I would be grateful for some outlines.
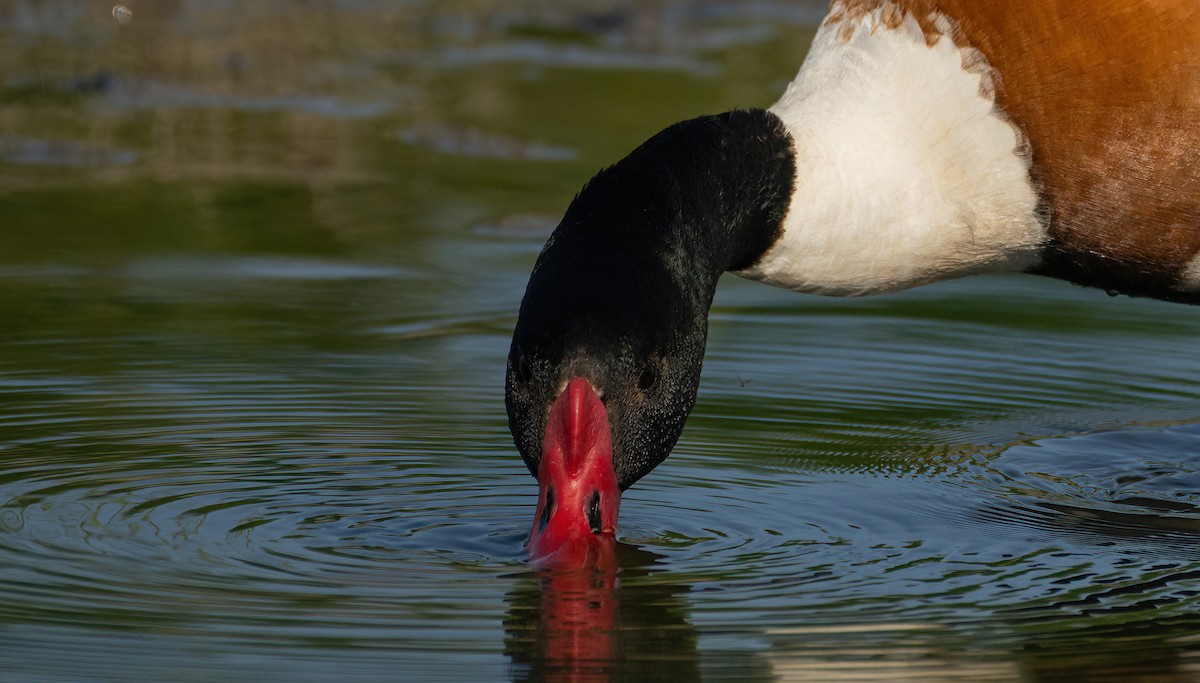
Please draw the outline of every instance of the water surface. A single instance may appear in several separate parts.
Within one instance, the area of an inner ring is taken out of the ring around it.
[[[540,575],[525,564],[522,546],[537,494],[508,437],[502,402],[503,362],[525,279],[543,240],[582,181],[666,124],[693,115],[771,102],[796,69],[820,11],[813,4],[715,3],[328,3],[168,3],[132,5],[132,21],[118,24],[107,6],[70,2],[0,4],[0,332],[0,678],[13,681],[268,680],[631,680],[1198,681],[1200,673],[1200,315],[1188,307],[1121,298],[1032,277],[981,277],[866,301],[802,297],[727,277],[717,297],[700,400],[674,456],[624,497],[618,573]]]

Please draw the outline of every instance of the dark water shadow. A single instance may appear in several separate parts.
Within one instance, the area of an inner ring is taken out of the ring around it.
[[[1200,665],[1200,644],[1195,637],[1200,625],[1200,614],[1166,619],[1141,619],[1115,623],[1101,619],[1067,637],[1058,636],[1048,643],[1038,637],[1030,637],[1016,654],[1020,667],[1021,680],[1033,683],[1068,681],[1084,683],[1115,681],[1169,683],[1195,683]]]

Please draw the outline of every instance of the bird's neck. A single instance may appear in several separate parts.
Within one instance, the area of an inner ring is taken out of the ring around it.
[[[610,268],[603,268],[613,279],[653,271],[662,272],[645,278],[644,286],[653,286],[661,273],[677,284],[684,295],[706,312],[721,273],[751,267],[779,237],[792,194],[796,166],[790,137],[777,115],[756,108],[703,117],[676,124],[654,136],[621,161],[592,178],[572,204],[546,250],[559,251],[573,242],[573,251],[587,255],[587,269],[609,261]],[[659,292],[642,290],[641,296],[656,296]]]

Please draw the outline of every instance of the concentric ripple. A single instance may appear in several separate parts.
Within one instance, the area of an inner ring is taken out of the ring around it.
[[[446,425],[417,424],[400,403],[369,387],[320,393],[314,385],[281,377],[224,375],[224,391],[213,391],[218,373],[205,377],[174,376],[172,390],[159,402],[94,389],[89,398],[60,404],[38,417],[11,420],[17,434],[69,425],[72,432],[47,440],[25,436],[9,451],[1,480],[0,553],[16,559],[40,590],[94,585],[100,568],[129,587],[199,581],[246,582],[266,588],[291,581],[306,583],[357,572],[385,579],[389,563],[411,563],[504,564],[520,558],[520,522],[502,514],[523,481],[519,461],[494,459],[494,470],[463,467],[478,460],[485,444],[505,438],[502,432],[464,436]],[[89,421],[84,415],[99,411],[113,415]],[[444,538],[444,527],[454,527],[453,543]],[[125,594],[117,599],[129,605],[138,601]]]
[[[737,302],[751,290],[732,283],[716,310],[701,398],[676,453],[623,498],[619,575],[585,584],[528,570],[522,547],[536,492],[507,435],[500,396],[508,324],[487,299],[468,306],[442,301],[424,316],[343,305],[421,282],[421,274],[332,264],[279,286],[280,264],[225,266],[244,274],[194,295],[202,302],[179,319],[136,315],[139,305],[169,306],[192,281],[172,269],[125,267],[126,286],[98,296],[126,313],[109,334],[68,334],[78,322],[45,309],[43,329],[4,332],[0,386],[3,469],[0,474],[0,618],[16,627],[0,649],[9,672],[36,675],[60,668],[91,678],[142,678],[200,672],[236,680],[318,679],[339,670],[382,681],[401,661],[426,678],[455,677],[444,661],[463,659],[472,676],[538,679],[580,664],[561,660],[560,615],[600,605],[599,670],[642,681],[676,674],[679,660],[696,676],[752,671],[758,676],[873,676],[902,667],[913,680],[1018,680],[1029,667],[1108,676],[1074,652],[1096,642],[1125,655],[1122,671],[1196,667],[1194,615],[1200,610],[1200,376],[1190,359],[1192,328],[1139,336],[1158,308],[1128,309],[1142,324],[1116,328],[1074,300],[1075,320],[1038,322],[1037,311],[1008,310],[998,292],[1020,297],[1024,280],[972,284],[854,305],[765,297],[752,307]],[[951,323],[963,298],[995,305],[995,319]],[[1107,359],[1132,338],[1155,349],[1145,360],[1113,367]],[[63,291],[22,270],[18,292]],[[125,663],[109,671],[98,664],[97,652],[118,652]],[[1041,296],[1078,296],[1052,287]]]
[[[915,651],[938,665],[905,669],[917,679],[1017,680],[1016,667],[1053,666],[1042,654],[1102,641],[1132,657],[1167,656],[1175,669],[1197,663],[1188,619],[1200,610],[1200,399],[1200,368],[1186,364],[1191,330],[1156,336],[1152,358],[1113,369],[1104,361],[1131,333],[1081,314],[1074,323],[1030,334],[1030,313],[997,309],[994,321],[945,324],[960,297],[988,299],[987,287],[915,294],[880,308],[873,304],[737,304],[747,290],[733,285],[714,315],[711,351],[699,404],[675,456],[624,496],[620,579],[603,593],[526,569],[522,544],[533,508],[533,483],[512,450],[499,399],[505,325],[485,308],[408,322],[340,304],[416,274],[326,266],[282,289],[254,263],[223,288],[209,289],[208,326],[189,316],[164,328],[157,318],[127,318],[118,336],[63,336],[70,321],[51,318],[46,339],[9,331],[0,383],[4,467],[0,475],[0,617],[48,643],[69,643],[68,670],[94,673],[97,647],[124,653],[127,677],[166,675],[173,661],[250,680],[310,675],[273,665],[276,658],[313,657],[313,672],[348,666],[379,680],[399,660],[437,678],[446,657],[477,657],[472,672],[539,678],[567,665],[553,655],[563,635],[545,631],[578,594],[607,607],[602,652],[640,653],[615,665],[627,679],[665,676],[680,656],[699,672],[759,671],[764,678],[822,671],[855,676],[892,669]],[[169,301],[187,279],[171,269],[125,268],[131,300]],[[23,636],[2,645],[34,673],[54,667],[49,653]],[[881,668],[844,669],[850,661],[876,661]],[[224,669],[230,656],[249,663],[239,672]],[[281,296],[308,307],[268,307]],[[1024,281],[1001,281],[1000,291],[1019,291]],[[333,320],[332,334],[311,326]]]

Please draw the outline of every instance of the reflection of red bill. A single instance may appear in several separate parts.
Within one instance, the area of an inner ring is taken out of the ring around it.
[[[620,497],[613,465],[610,427],[606,409],[589,382],[584,377],[573,378],[550,409],[538,473],[540,491],[537,510],[528,545],[531,559],[539,565],[560,567],[593,565],[604,556],[612,557]]]
[[[541,655],[546,663],[547,680],[568,682],[601,681],[611,680],[605,673],[610,671],[618,654],[615,647],[619,596],[617,590],[617,570],[615,554],[611,553],[588,566],[544,570],[541,586],[541,628],[543,636]]]

